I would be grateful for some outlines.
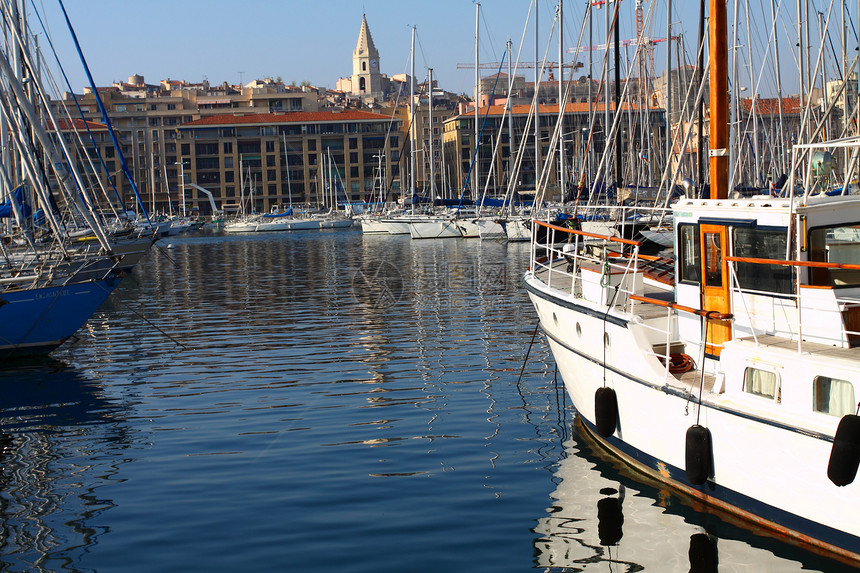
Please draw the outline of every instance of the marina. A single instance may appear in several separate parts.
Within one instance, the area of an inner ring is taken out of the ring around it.
[[[689,571],[691,539],[707,539],[705,554],[719,571],[839,571],[842,565],[705,510],[616,466],[581,439],[547,346],[537,337],[518,381],[535,323],[519,279],[529,259],[529,244],[368,236],[353,229],[276,234],[223,235],[204,232],[171,237],[152,249],[75,338],[45,360],[20,362],[2,371],[3,518],[1,564],[8,570],[83,571],[292,570],[337,571],[608,570]],[[614,539],[602,539],[603,497],[622,499],[615,513]],[[655,566],[656,554],[674,557]]]
[[[0,0],[0,569],[11,571],[653,571],[657,572],[846,571],[860,567],[860,390],[860,52],[854,4],[830,0],[826,12],[812,0],[790,6],[721,0],[675,5],[669,0],[543,6],[535,0],[501,26],[522,25],[522,39],[498,47],[482,4],[474,3],[474,36],[464,32],[462,15],[410,4],[381,16],[375,42],[363,6],[356,40],[331,17],[330,44],[352,45],[352,72],[331,86],[266,77],[235,83],[165,79],[150,85],[140,73],[100,86],[89,67],[90,40],[102,39],[79,10]],[[291,45],[314,29],[318,6],[269,49],[265,23],[255,28],[255,48],[299,67],[313,59],[329,65],[324,46]],[[469,91],[446,91],[424,45],[472,54]],[[418,34],[391,36],[394,20],[410,13],[446,31],[444,43]],[[378,44],[408,57],[403,73],[383,73]],[[154,58],[156,41],[122,64]],[[165,58],[164,69],[183,69],[184,58]],[[185,8],[177,5],[162,34]]]

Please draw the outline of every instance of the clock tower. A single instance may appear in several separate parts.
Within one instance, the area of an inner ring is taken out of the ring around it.
[[[374,44],[365,15],[363,15],[357,44],[353,54],[353,73],[351,77],[351,90],[354,95],[370,96],[382,99],[383,95],[382,76],[380,71],[379,54]]]

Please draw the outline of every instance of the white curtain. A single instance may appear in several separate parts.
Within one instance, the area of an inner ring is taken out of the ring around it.
[[[835,416],[843,416],[847,414],[854,414],[857,408],[855,400],[854,388],[852,383],[844,380],[835,379],[827,377],[819,376],[815,378],[814,387],[815,410]]]
[[[774,398],[776,395],[777,377],[775,373],[754,368],[746,368],[745,372],[744,389],[746,392],[770,398]]]

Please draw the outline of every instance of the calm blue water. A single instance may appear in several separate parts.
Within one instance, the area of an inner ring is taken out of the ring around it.
[[[665,490],[637,482],[590,450],[572,428],[573,413],[555,383],[552,358],[538,336],[520,384],[516,383],[536,321],[519,282],[529,246],[467,240],[413,241],[406,237],[366,237],[354,231],[263,236],[198,235],[163,241],[164,250],[153,250],[79,334],[45,361],[9,364],[0,372],[0,544],[0,570],[9,571],[528,571],[763,571],[836,570],[838,565],[691,510]]]

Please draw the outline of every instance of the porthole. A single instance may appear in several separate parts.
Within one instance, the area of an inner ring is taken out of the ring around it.
[[[579,322],[577,322],[575,326],[576,330],[577,337],[580,338],[582,337],[582,333],[581,326]]]

